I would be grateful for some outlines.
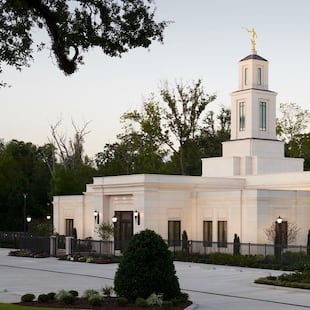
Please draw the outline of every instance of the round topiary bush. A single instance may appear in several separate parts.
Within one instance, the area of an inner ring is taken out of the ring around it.
[[[44,303],[49,301],[49,296],[46,294],[40,294],[37,299],[38,299],[39,304],[40,303]]]
[[[180,289],[173,262],[171,253],[168,248],[162,237],[151,230],[145,230],[133,236],[129,243],[117,270],[114,281],[114,290],[118,296],[125,297],[131,301],[135,301],[137,297],[146,298],[153,293],[162,294],[165,299],[177,298],[180,294]]]
[[[28,293],[21,296],[21,302],[31,302],[35,299],[35,295],[31,293]]]

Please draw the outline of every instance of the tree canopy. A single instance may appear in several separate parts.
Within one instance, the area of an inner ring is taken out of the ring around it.
[[[20,69],[25,66],[29,66],[29,62],[33,59],[36,49],[41,49],[47,46],[55,57],[59,68],[66,74],[71,74],[75,72],[79,65],[83,63],[83,53],[94,47],[100,47],[105,54],[113,57],[120,56],[133,48],[140,47],[148,48],[153,40],[163,42],[163,31],[167,25],[166,21],[155,22],[155,9],[152,0],[43,0],[0,0],[0,72],[4,64]],[[44,29],[48,34],[50,42],[37,42],[35,47],[33,34],[36,29]]]

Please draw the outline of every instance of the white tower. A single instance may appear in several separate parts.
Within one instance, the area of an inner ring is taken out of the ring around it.
[[[210,158],[202,159],[202,176],[219,177],[240,176],[288,172],[298,172],[303,171],[303,159],[284,158],[284,143],[276,139],[276,93],[268,89],[268,61],[257,54],[252,44],[251,54],[239,61],[238,91],[231,93],[231,137],[230,141],[224,142],[222,146],[223,150],[223,156],[219,158]]]

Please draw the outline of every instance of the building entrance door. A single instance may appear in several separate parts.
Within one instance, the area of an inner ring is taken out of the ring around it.
[[[115,249],[115,250],[119,250],[123,251],[126,248],[129,241],[133,235],[133,211],[117,211],[116,210],[115,215],[117,217],[117,221],[115,225],[114,235]]]

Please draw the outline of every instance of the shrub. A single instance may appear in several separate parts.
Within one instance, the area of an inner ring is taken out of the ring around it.
[[[120,297],[116,299],[117,304],[120,306],[126,306],[128,303],[128,299],[125,297]]]
[[[106,286],[102,288],[103,295],[109,297],[112,295],[113,291],[113,287],[111,286],[106,285]]]
[[[139,307],[147,307],[148,305],[147,301],[143,298],[139,297],[138,297],[135,302],[135,306],[136,305]]]
[[[174,266],[171,253],[163,239],[153,231],[149,230],[144,230],[132,237],[124,253],[116,273],[114,281],[114,289],[118,296],[125,297],[132,301],[139,297],[146,298],[153,293],[162,293],[165,299],[171,299],[180,295],[180,289],[178,280]]]
[[[99,295],[99,292],[93,289],[88,289],[83,292],[83,297],[87,298],[88,299],[93,295]]]
[[[146,299],[148,305],[152,305],[150,306],[156,305],[160,306],[162,303],[162,296],[160,295],[158,295],[154,293],[152,293],[147,299],[147,301]]]
[[[103,301],[103,297],[98,294],[94,294],[90,296],[89,295],[88,301],[92,306],[96,306],[101,305],[102,301]]]
[[[71,305],[75,303],[75,301],[76,297],[69,293],[63,297],[63,302],[68,305]]]
[[[79,296],[79,293],[75,290],[70,290],[69,293],[74,296],[77,297]]]
[[[28,294],[23,294],[25,295],[21,296],[21,302],[31,302],[35,299],[35,295],[30,293],[26,293]]]
[[[38,302],[40,303],[44,303],[49,301],[50,300],[48,295],[46,294],[40,294],[38,297]]]
[[[62,301],[66,304],[74,304],[75,300],[76,297],[74,296],[69,292],[64,290],[60,290],[56,295],[56,299],[60,301]]]
[[[165,309],[168,309],[172,307],[173,305],[172,301],[163,301],[161,306]]]
[[[55,300],[56,293],[55,292],[51,292],[47,294],[50,301],[51,300]]]

